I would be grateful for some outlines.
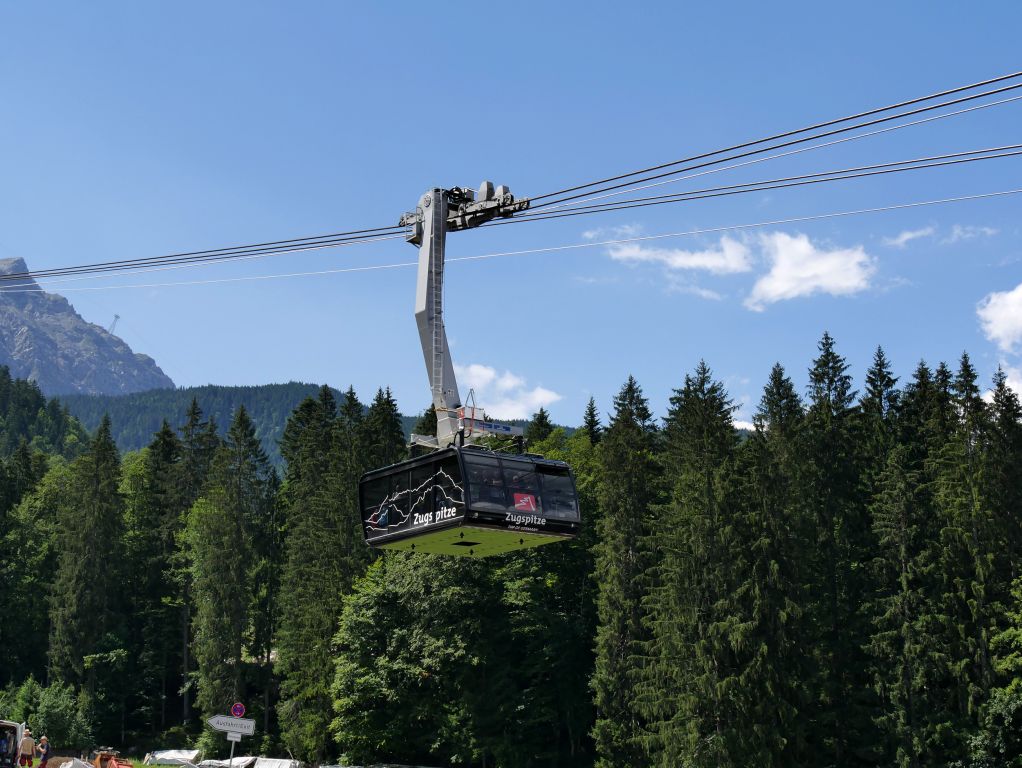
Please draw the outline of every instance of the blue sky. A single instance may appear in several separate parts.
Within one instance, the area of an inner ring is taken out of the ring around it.
[[[578,3],[450,4],[304,2],[50,3],[0,4],[0,258],[22,257],[35,269],[390,225],[430,186],[475,186],[486,177],[526,197],[1021,69],[1022,5],[929,3],[785,4]],[[522,416],[545,404],[558,422],[577,423],[591,394],[604,414],[627,375],[636,375],[658,413],[701,357],[727,385],[748,420],[772,364],[781,361],[801,388],[823,330],[829,330],[860,381],[876,346],[881,343],[905,380],[921,357],[934,364],[969,351],[986,381],[1000,363],[1022,381],[1022,195],[852,217],[450,264],[447,285],[447,325],[464,392],[474,384],[481,404],[498,416]],[[308,381],[355,387],[364,399],[388,384],[406,413],[428,404],[428,390],[412,314],[415,270],[404,268],[297,278],[171,287],[81,290],[86,287],[253,276],[413,261],[416,250],[399,240],[179,271],[47,286],[67,296],[84,317],[105,327],[119,313],[118,333],[135,349],[152,355],[178,385]],[[448,258],[721,227],[1022,187],[1022,158],[959,167],[450,235]],[[701,187],[1015,143],[1022,140],[1022,101],[711,177]]]

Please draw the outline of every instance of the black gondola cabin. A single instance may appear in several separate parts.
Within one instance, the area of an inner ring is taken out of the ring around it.
[[[528,455],[503,454],[473,447],[452,447],[364,474],[359,483],[361,516],[366,542],[373,547],[455,555],[482,557],[574,538],[579,532],[580,518],[574,479],[567,463]]]

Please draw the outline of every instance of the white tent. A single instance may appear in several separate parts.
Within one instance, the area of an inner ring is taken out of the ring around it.
[[[243,756],[241,757],[234,757],[232,761],[224,760],[205,760],[198,764],[198,768],[301,768],[301,762],[289,759]]]
[[[231,760],[205,760],[198,764],[199,768],[255,768],[256,761],[260,758],[253,756],[243,756],[239,757],[235,757]]]
[[[157,750],[145,756],[144,765],[177,765],[194,764],[198,759],[200,755],[200,750]]]
[[[301,765],[298,761],[290,759],[260,757],[256,760],[254,768],[301,768]]]

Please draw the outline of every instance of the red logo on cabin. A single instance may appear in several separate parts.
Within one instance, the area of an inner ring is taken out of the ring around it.
[[[536,497],[531,494],[513,493],[516,511],[534,512],[537,511]]]

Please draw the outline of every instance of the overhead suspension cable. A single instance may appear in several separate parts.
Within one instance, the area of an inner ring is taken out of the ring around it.
[[[639,184],[798,144],[1019,88],[1022,82],[850,126],[671,171],[593,190],[600,185],[762,144],[939,98],[1022,77],[1022,71],[1002,76],[792,131],[714,151],[534,197],[532,201],[560,197],[534,206],[532,212],[518,217],[519,221],[534,221],[584,213],[581,206],[572,206],[557,214],[541,209],[554,206],[564,208],[568,202],[599,193],[604,197],[637,191]],[[179,253],[162,256],[101,262],[75,266],[0,275],[0,283],[40,278],[136,271],[147,271],[252,258],[403,237],[406,229],[400,226],[391,226],[215,249]],[[1012,101],[1022,97],[1014,97],[865,134],[838,140],[847,141],[878,133]],[[638,201],[617,201],[619,205],[586,206],[592,213],[640,206]],[[677,195],[677,199],[701,199],[698,195],[686,193]],[[564,197],[563,194],[590,188],[586,193]],[[675,201],[666,199],[662,201],[643,201],[641,205]],[[752,161],[759,162],[795,152],[790,152]],[[836,142],[795,150],[808,151]],[[494,222],[491,226],[517,222],[513,220]],[[707,197],[738,192],[719,192]]]
[[[107,278],[115,276],[143,274],[217,265],[226,262],[234,262],[309,251],[347,247],[406,238],[402,233],[380,237],[337,243],[326,243],[301,247],[290,247],[286,249],[247,254],[243,253],[235,254],[228,258],[191,263],[166,264],[157,266],[136,268],[125,268],[115,271],[68,276],[45,277],[40,280],[45,285],[62,284]],[[34,281],[17,283],[7,287],[3,281],[3,276],[0,276],[0,288],[26,286],[32,285]]]
[[[978,200],[1005,197],[1022,193],[1022,187],[1007,190],[875,207],[802,216],[660,234],[623,238],[547,247],[447,258],[446,262],[476,261],[494,258],[558,252],[597,247],[602,247],[688,236],[694,236],[838,218]],[[418,266],[416,261],[267,275],[244,276],[158,283],[91,286],[66,289],[70,291],[94,291],[124,289],[145,289],[273,280],[300,277],[324,276],[336,274],[377,271]],[[43,291],[41,286],[29,287],[0,287],[0,293],[26,293]]]
[[[330,241],[304,246],[290,246],[278,249],[259,249],[252,253],[239,252],[222,258],[205,260],[200,262],[171,263],[145,267],[136,267],[126,266],[120,269],[94,273],[59,275],[51,277],[43,276],[39,280],[48,285],[69,283],[106,278],[118,275],[132,275],[216,265],[222,263],[258,259],[273,256],[309,251],[347,247],[397,239],[405,239],[405,234],[396,234],[349,241],[335,242]],[[33,284],[34,278],[26,282],[16,283],[12,286],[4,286],[7,281],[21,278],[0,275],[0,287],[14,287],[29,286]]]
[[[665,195],[648,196],[589,205],[577,205],[564,209],[521,214],[511,219],[493,222],[485,226],[502,226],[534,221],[603,213],[626,209],[668,204],[860,178],[1018,156],[1022,155],[1022,144],[1008,145],[821,172],[700,189]],[[139,274],[218,264],[227,261],[244,260],[304,251],[325,249],[404,238],[403,233],[372,237],[367,235],[357,239],[337,239],[295,244],[273,248],[253,248],[216,257],[204,257],[198,262],[191,258],[135,266],[134,262],[117,267],[108,266],[101,269],[69,268],[31,273],[49,284],[59,284],[107,277],[113,274]],[[25,279],[19,274],[0,276],[0,284]],[[24,287],[30,284],[21,282],[12,287]]]
[[[518,216],[533,216],[567,207],[623,195],[643,190],[681,182],[692,179],[759,164],[773,160],[814,151],[858,140],[956,116],[971,112],[1022,100],[1022,94],[999,100],[927,117],[850,136],[846,136],[818,144],[793,149],[728,165],[711,167],[694,173],[659,180],[650,183],[609,192],[605,194],[588,193],[582,199],[566,202],[557,202],[540,210],[534,210]]]
[[[628,188],[647,182],[755,155],[828,137],[957,104],[1022,88],[1022,81],[996,89],[910,110],[799,138],[699,163],[691,164],[695,161],[727,153],[735,149],[754,146],[773,140],[773,138],[759,140],[723,150],[719,150],[603,180],[610,181],[640,176],[629,181],[604,186],[602,181],[530,198],[533,203],[537,200],[557,196],[558,199],[550,200],[546,203],[533,204],[529,207],[534,210],[578,199],[593,194]],[[564,196],[564,193],[598,186],[596,190]],[[673,170],[646,176],[641,174],[673,166]],[[780,135],[780,137],[794,135],[812,130],[807,128]],[[853,118],[845,118],[821,125],[830,125],[847,121]],[[883,112],[895,107],[886,107],[869,113]],[[1019,73],[1008,77],[1019,77]]]
[[[139,267],[159,266],[172,264],[217,263],[237,259],[323,248],[402,237],[406,227],[392,226],[309,237],[259,243],[250,245],[179,253],[160,256],[102,262],[40,270],[36,270],[0,275],[0,281],[6,282],[29,279],[93,273],[117,272]]]
[[[1022,155],[1022,143],[995,148],[940,155],[912,160],[899,161],[817,173],[694,190],[666,195],[648,196],[595,204],[574,206],[560,210],[540,211],[533,214],[525,213],[510,219],[493,222],[486,226],[502,226],[520,223],[602,213],[628,209],[684,202],[785,188],[802,186],[950,166]]]

